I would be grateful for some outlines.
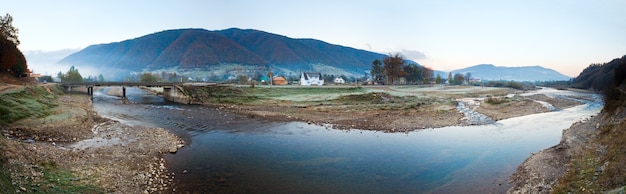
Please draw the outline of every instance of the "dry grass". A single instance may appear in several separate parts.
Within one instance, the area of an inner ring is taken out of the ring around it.
[[[569,164],[567,173],[563,176],[555,187],[554,193],[598,193],[626,186],[626,117],[624,117],[625,108],[620,104],[624,103],[624,99],[615,99],[610,102],[609,106],[618,106],[607,108],[606,105],[603,111],[602,123],[599,127],[597,136],[582,152],[575,155]]]

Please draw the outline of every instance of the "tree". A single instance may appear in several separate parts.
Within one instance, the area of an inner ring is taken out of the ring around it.
[[[78,70],[73,66],[71,66],[67,73],[61,75],[61,80],[64,82],[82,82],[83,80],[83,79]]]
[[[435,83],[437,84],[441,84],[442,82],[442,78],[440,74],[437,74],[436,76]]]
[[[21,51],[17,47],[19,41],[17,37],[17,28],[12,26],[12,17],[8,14],[4,17],[0,16],[0,70],[3,72],[7,72],[7,71],[16,76],[19,76],[27,72],[28,68],[27,66],[26,59]]]
[[[384,69],[380,60],[377,59],[372,62],[372,69],[370,73],[373,81],[376,83],[380,83],[383,79],[384,75]]]
[[[249,78],[245,75],[238,75],[237,77],[238,83],[242,85],[247,84],[248,84]]]
[[[18,29],[12,25],[13,17],[7,13],[4,17],[0,16],[0,36],[12,42],[16,45],[17,45],[21,44],[18,38]]]
[[[384,71],[387,78],[390,82],[391,84],[395,84],[399,77],[403,77],[407,74],[403,71],[403,68],[405,64],[405,59],[401,56],[398,54],[393,55],[389,54],[389,56],[388,56],[383,59],[384,67]]]
[[[407,76],[405,77],[407,82],[412,83],[417,83],[417,82],[422,80],[423,74],[423,68],[421,67],[416,64],[410,64],[406,66],[405,65],[403,69]]]
[[[450,86],[453,82],[453,77],[451,72],[449,72],[447,81]]]
[[[140,82],[158,82],[158,77],[154,75],[153,75],[150,73],[146,72],[146,73],[141,74],[140,78]]]
[[[334,80],[336,76],[332,74],[324,74],[322,75],[322,79],[323,79],[325,83],[334,83]]]
[[[431,68],[425,67],[423,69],[423,78],[422,76],[423,82],[424,84],[428,84],[428,83],[433,77],[434,72]]]
[[[467,84],[470,85],[471,85],[471,76],[472,76],[470,72],[467,72],[464,77]]]
[[[102,74],[99,74],[98,77],[98,81],[100,82],[104,82],[105,80]]]
[[[273,82],[272,84],[273,80],[273,75],[272,71],[268,71],[267,76],[268,76],[270,85],[273,85]]]
[[[454,76],[454,84],[457,85],[462,85],[464,81],[464,76],[462,74],[458,73],[457,72]]]

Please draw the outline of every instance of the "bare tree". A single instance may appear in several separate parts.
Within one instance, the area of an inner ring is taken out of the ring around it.
[[[388,56],[383,59],[385,74],[392,85],[393,84],[397,81],[397,78],[405,76],[406,73],[403,70],[405,63],[405,59],[401,56],[398,54],[393,55],[389,54],[389,56]]]

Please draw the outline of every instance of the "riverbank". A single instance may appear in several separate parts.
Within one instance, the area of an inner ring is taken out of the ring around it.
[[[605,104],[601,113],[591,119],[573,124],[569,129],[564,130],[561,142],[559,144],[534,154],[518,167],[517,171],[511,176],[511,182],[514,186],[507,193],[624,193],[626,189],[626,158],[624,154],[626,147],[626,108],[626,103],[623,90],[615,90],[617,97],[609,98],[605,97]]]
[[[557,145],[543,150],[537,153],[534,153],[520,165],[510,179],[513,186],[507,193],[551,193],[553,188],[568,170],[568,164],[576,155],[581,153],[583,149],[599,149],[588,146],[594,146],[591,142],[595,137],[600,124],[600,120],[597,116],[584,121],[575,123],[568,129],[564,130],[561,142]]]
[[[8,192],[40,192],[47,193],[62,192],[97,193],[136,193],[168,191],[174,175],[165,170],[163,157],[167,153],[174,152],[183,145],[182,140],[164,129],[158,128],[131,127],[123,125],[118,122],[102,118],[94,111],[88,95],[71,95],[58,93],[51,86],[27,86],[24,90],[30,93],[27,97],[16,99],[10,93],[2,95],[3,104],[11,104],[7,100],[24,103],[32,107],[44,101],[50,106],[43,113],[18,120],[1,126],[2,136],[0,140],[0,163],[3,167],[2,188]],[[2,112],[8,116],[13,113]]]
[[[515,117],[545,112],[554,111],[543,105],[548,104],[563,109],[583,104],[572,99],[556,97],[549,97],[543,94],[538,94],[531,96],[520,95],[528,92],[506,88],[468,87],[433,87],[399,86],[351,87],[258,87],[216,86],[212,87],[185,87],[186,92],[190,94],[195,102],[255,117],[276,121],[299,121],[321,125],[330,124],[337,129],[360,129],[393,132],[404,132],[428,128],[436,128],[448,126],[476,124],[457,108],[459,103],[465,103],[469,111],[485,115],[495,121]]]

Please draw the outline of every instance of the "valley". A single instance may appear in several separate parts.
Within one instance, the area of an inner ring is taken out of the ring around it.
[[[16,191],[46,190],[36,184],[62,184],[58,183],[46,183],[47,176],[21,176],[22,173],[47,173],[58,170],[89,186],[84,188],[109,192],[130,191],[204,191],[245,192],[251,189],[286,189],[273,182],[289,178],[289,174],[247,174],[244,166],[259,165],[254,163],[246,164],[230,161],[234,166],[220,166],[221,162],[206,158],[191,157],[209,154],[206,149],[217,149],[217,145],[207,145],[206,138],[211,139],[232,133],[241,134],[244,139],[252,138],[261,153],[278,151],[265,147],[272,144],[258,144],[267,140],[264,136],[279,138],[276,134],[294,134],[293,138],[303,138],[296,134],[315,134],[311,141],[323,141],[323,136],[330,135],[350,139],[348,145],[328,145],[330,149],[340,149],[345,146],[362,147],[368,144],[357,143],[363,138],[380,141],[370,146],[390,145],[389,138],[394,139],[404,136],[421,139],[434,134],[433,138],[454,138],[435,134],[451,130],[458,131],[493,130],[502,123],[512,122],[508,118],[517,118],[554,111],[536,101],[549,101],[561,110],[567,110],[593,100],[592,96],[547,88],[528,92],[504,88],[384,86],[372,87],[268,87],[230,86],[216,87],[188,86],[184,88],[200,105],[183,105],[171,104],[152,94],[136,88],[128,88],[128,103],[124,103],[117,97],[107,95],[109,87],[96,90],[93,104],[86,100],[87,96],[79,94],[58,94],[62,108],[48,116],[23,119],[3,129],[3,135],[11,139],[3,140],[5,157],[8,164],[32,164],[11,170]],[[364,156],[318,150],[323,155],[311,156],[318,159],[292,158],[301,151],[294,150],[280,153],[287,155],[276,158],[262,155],[243,156],[247,148],[239,147],[230,155],[214,155],[218,157],[234,157],[241,161],[264,161],[290,169],[300,166],[315,166],[329,175],[336,173],[334,165],[349,165],[359,169],[365,168],[354,159]],[[422,185],[420,191],[457,191],[461,189],[494,189],[502,192],[508,189],[507,178],[512,169],[508,166],[505,171],[484,171],[499,174],[494,184],[464,182],[462,177],[447,175],[447,179],[434,179],[431,186]],[[395,171],[405,165],[398,165],[391,169],[379,169],[371,172],[378,179],[362,181],[390,181],[400,183],[399,191],[417,191],[409,183],[416,180],[411,178],[398,182],[393,180],[406,176],[430,177],[435,176],[416,171],[411,174],[400,175]],[[271,176],[263,186],[242,187],[241,182],[256,176]],[[555,134],[553,140],[531,146],[521,142],[526,148],[535,151],[556,141],[561,128],[557,127],[543,133]],[[477,115],[491,115],[488,110],[501,112],[488,123],[473,123]],[[291,183],[295,187],[284,191],[309,191],[309,186]],[[374,166],[381,165],[378,156],[361,161]],[[75,126],[76,135],[58,131],[64,126]],[[21,158],[14,155],[22,146],[31,147]],[[517,152],[511,165],[526,157],[526,152]],[[451,168],[465,171],[468,166],[426,167],[425,168]],[[133,183],[119,182],[113,177],[141,180]],[[84,124],[79,125],[59,118],[71,117]],[[368,154],[379,155],[385,151],[369,148]],[[491,163],[494,159],[470,159],[479,163]],[[210,166],[199,165],[192,162],[217,162]],[[574,116],[558,126],[583,118]],[[329,183],[324,183],[330,191],[340,191]],[[454,187],[439,185],[451,181],[456,182]],[[137,155],[139,153],[153,153],[154,158]],[[354,183],[344,182],[341,187],[352,188]],[[430,147],[426,153],[438,150],[432,145],[420,145]],[[110,169],[102,164],[116,164],[116,170]],[[486,100],[498,98],[498,103],[488,104]],[[134,168],[138,162],[150,168]],[[297,145],[298,149],[314,149],[304,145]],[[430,156],[420,154],[415,156],[424,160]],[[281,146],[293,146],[284,139]],[[201,183],[194,180],[209,180],[211,184]],[[395,156],[401,158],[402,152],[392,152]],[[465,158],[448,156],[446,160]],[[343,172],[348,178],[355,172]],[[308,173],[306,169],[300,169],[298,173]],[[305,175],[313,180],[320,177]],[[47,153],[41,159],[35,156]],[[197,177],[207,173],[208,178]],[[155,145],[146,141],[162,143]],[[238,140],[229,143],[244,143]],[[123,162],[132,159],[133,163]],[[381,134],[384,138],[376,140]],[[261,170],[268,167],[258,166]],[[42,122],[47,125],[35,125]],[[58,185],[62,189],[68,186]]]

